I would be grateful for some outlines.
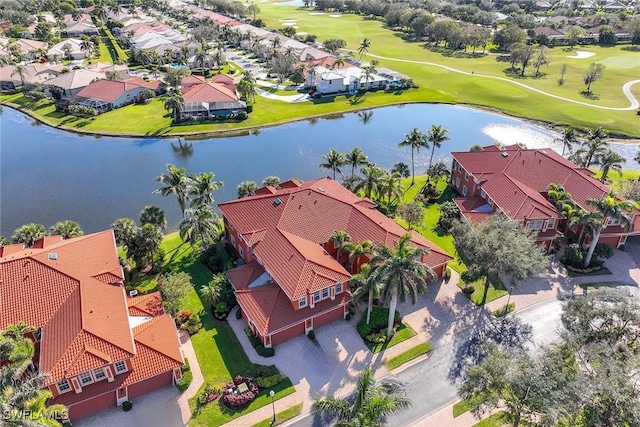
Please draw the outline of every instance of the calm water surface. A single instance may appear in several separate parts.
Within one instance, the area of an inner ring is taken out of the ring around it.
[[[130,217],[137,220],[140,210],[147,204],[156,204],[166,211],[170,227],[176,227],[181,214],[174,199],[152,194],[157,185],[154,178],[166,170],[166,163],[173,163],[195,174],[212,170],[226,185],[214,195],[218,202],[235,199],[237,185],[244,180],[260,182],[266,176],[275,175],[284,180],[293,177],[305,180],[328,175],[327,171],[318,168],[323,156],[332,147],[344,152],[359,146],[376,165],[388,168],[400,160],[410,165],[410,150],[396,147],[406,133],[416,126],[424,130],[432,124],[439,124],[448,129],[450,138],[436,154],[437,158],[448,160],[450,151],[464,151],[474,144],[523,143],[530,147],[554,146],[555,133],[512,118],[464,107],[445,105],[421,105],[415,104],[370,110],[368,120],[363,114],[350,113],[338,118],[299,122],[266,129],[251,135],[192,141],[192,153],[181,153],[176,139],[140,139],[82,136],[34,124],[34,119],[6,107],[0,117],[0,234],[9,236],[14,229],[27,222],[42,223],[48,227],[57,221],[67,219],[78,221],[86,233],[105,229],[118,217]],[[425,171],[430,152],[421,151],[416,157],[416,173]],[[621,146],[624,155],[632,159],[637,148]],[[631,160],[625,167],[637,167]]]

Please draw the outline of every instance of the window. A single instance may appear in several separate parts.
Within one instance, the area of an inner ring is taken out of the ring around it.
[[[240,245],[239,249],[239,253],[240,257],[242,257],[243,259],[244,255],[244,252],[242,247]]]
[[[458,172],[462,172],[462,167],[459,163],[458,166]]]
[[[62,380],[58,382],[57,381],[56,386],[60,394],[67,392],[71,390],[71,387],[68,381],[69,380]]]
[[[489,197],[488,202],[488,203],[492,208],[493,206],[493,199],[492,201],[491,197]]]
[[[343,287],[342,283],[337,283],[335,286],[335,293],[337,294],[342,292],[343,291]]]
[[[307,298],[306,296],[299,299],[299,308],[303,308],[307,306]]]
[[[99,381],[106,378],[106,375],[103,368],[97,368],[93,370],[93,374],[95,381]]]
[[[329,288],[323,288],[322,291],[322,299],[325,299],[329,297]]]
[[[459,188],[460,184],[460,178],[458,177],[456,177],[456,181],[455,184],[456,188]]]
[[[462,191],[462,195],[465,196],[467,195],[467,189],[466,184],[464,187],[463,185]]]
[[[542,230],[543,220],[532,220],[527,223],[527,228],[530,230]]]
[[[235,239],[233,235],[231,235],[230,238],[232,244],[235,248]]]
[[[552,218],[548,220],[547,221],[546,228],[549,229],[553,229],[555,226],[555,220],[556,219]]]
[[[42,329],[40,328],[37,329],[33,331],[34,338],[36,342],[41,341]]]
[[[313,301],[316,302],[320,301],[320,291],[316,291],[315,293],[314,291],[313,297]]]
[[[607,226],[612,225],[618,225],[622,222],[618,219],[616,219],[609,217],[608,216],[606,224]]]
[[[120,373],[125,372],[128,370],[125,362],[123,361],[119,361],[115,363],[115,367],[116,373]]]
[[[79,374],[79,378],[81,383],[81,385],[85,386],[84,385],[93,383],[93,378],[90,372],[83,372]]]
[[[469,175],[465,170],[465,180],[468,181],[469,179]]]
[[[484,200],[486,197],[486,193],[484,189],[482,189],[481,192],[481,196]]]

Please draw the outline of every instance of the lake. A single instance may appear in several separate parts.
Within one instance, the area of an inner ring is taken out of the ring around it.
[[[326,176],[331,172],[319,168],[323,155],[333,148],[344,152],[360,146],[371,161],[387,169],[401,161],[410,165],[410,150],[396,147],[406,133],[415,127],[425,130],[433,124],[439,124],[448,129],[450,138],[435,155],[436,159],[448,160],[450,151],[465,151],[474,144],[523,143],[531,148],[549,146],[559,149],[552,132],[519,120],[467,107],[432,104],[411,104],[370,110],[366,113],[349,113],[335,117],[293,123],[265,129],[250,135],[191,141],[191,153],[179,150],[178,139],[127,138],[82,136],[48,127],[13,109],[5,107],[0,118],[0,234],[8,236],[20,225],[31,222],[41,223],[48,227],[60,220],[70,219],[79,222],[86,233],[106,229],[118,217],[130,217],[137,220],[140,211],[145,205],[154,204],[165,210],[171,228],[175,228],[180,218],[180,211],[174,197],[164,198],[151,192],[158,186],[154,178],[166,170],[166,163],[173,163],[195,174],[212,170],[226,185],[215,193],[216,202],[236,199],[236,188],[241,181],[250,180],[260,183],[265,176],[276,175],[283,180],[293,177],[303,180]],[[425,171],[430,151],[421,151],[416,157],[416,173]],[[627,158],[633,159],[637,147],[616,146]],[[630,161],[625,167],[638,168],[634,161]]]

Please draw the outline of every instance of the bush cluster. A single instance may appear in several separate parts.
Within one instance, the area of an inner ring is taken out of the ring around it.
[[[223,402],[231,409],[241,409],[253,401],[257,396],[259,392],[259,388],[254,379],[254,378],[247,376],[243,376],[237,375],[232,382],[227,383],[222,397]],[[242,383],[246,383],[248,390],[242,393],[238,393],[237,386]]]
[[[176,316],[176,324],[179,328],[187,331],[191,335],[197,333],[202,327],[202,323],[200,319],[199,315],[190,310],[181,310]]]
[[[507,314],[512,313],[515,309],[515,303],[509,303],[508,306],[504,306],[492,312],[492,315],[496,317],[503,317]]]
[[[613,254],[613,249],[608,245],[601,243],[597,244],[594,250],[592,259],[589,266],[585,269],[584,262],[587,251],[578,244],[574,243],[566,247],[564,256],[561,258],[561,262],[569,269],[579,272],[586,273],[600,269],[603,263],[602,259],[609,259]]]
[[[475,288],[473,285],[469,285],[465,287],[462,290],[464,294],[469,296],[475,292]]]
[[[260,377],[256,378],[256,382],[260,389],[268,389],[272,388],[283,380],[284,376],[280,373],[270,376]]]
[[[386,331],[387,323],[388,323],[389,309],[382,307],[373,307],[370,318],[370,323],[367,325],[367,311],[365,310],[361,319],[358,323],[357,328],[358,332],[363,339],[369,341],[368,337],[376,334],[382,331]],[[396,326],[401,324],[401,318],[400,314],[396,309],[394,317],[394,323]]]
[[[250,342],[256,351],[260,356],[267,357],[271,357],[275,355],[275,350],[272,348],[265,348],[259,338],[253,334],[249,328],[245,328],[245,332],[249,338]]]
[[[378,331],[380,332],[370,334],[365,337],[365,340],[372,343],[378,343],[382,344],[382,343],[386,342],[387,338],[386,330],[382,329],[384,330]]]
[[[126,401],[122,403],[122,410],[126,412],[131,410],[133,405],[131,401]]]
[[[216,400],[221,394],[221,390],[217,387],[213,387],[211,384],[207,383],[204,389],[198,397],[198,404],[204,405],[211,402]]]

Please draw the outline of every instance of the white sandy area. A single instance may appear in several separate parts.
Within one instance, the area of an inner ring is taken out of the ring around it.
[[[330,14],[332,15],[328,15],[332,18],[338,18],[342,17],[342,15],[336,14]]]
[[[302,36],[307,35],[310,33],[304,32],[297,32],[297,35]]]
[[[587,51],[583,51],[579,50],[577,51],[576,51],[575,55],[571,56],[566,56],[569,58],[578,59],[582,59],[589,58],[596,55],[596,53]]]
[[[295,22],[285,22],[281,24],[282,26],[287,27],[292,27],[297,28],[297,27]]]
[[[326,13],[322,12],[310,12],[309,15],[312,16],[323,15]]]

